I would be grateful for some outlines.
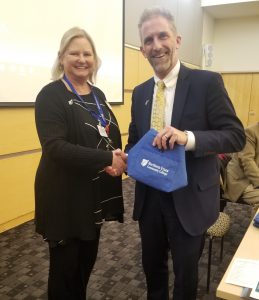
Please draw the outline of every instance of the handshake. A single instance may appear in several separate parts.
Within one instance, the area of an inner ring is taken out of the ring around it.
[[[127,154],[125,153],[120,149],[117,149],[112,151],[113,154],[112,165],[104,168],[105,172],[109,174],[111,176],[116,177],[114,176],[119,176],[123,174],[127,168]]]

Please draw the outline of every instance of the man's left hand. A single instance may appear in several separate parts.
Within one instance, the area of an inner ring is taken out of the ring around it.
[[[153,146],[155,146],[159,148],[160,149],[165,149],[163,150],[169,149],[167,148],[173,149],[174,145],[177,144],[182,145],[186,145],[187,141],[188,141],[188,137],[186,133],[186,132],[179,130],[174,127],[170,126],[166,126],[165,128],[160,131],[154,139],[153,142]]]

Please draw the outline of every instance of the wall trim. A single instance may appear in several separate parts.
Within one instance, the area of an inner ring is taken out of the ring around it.
[[[0,107],[33,107],[35,106],[35,102],[0,102]]]
[[[5,154],[0,155],[0,160],[5,159],[11,158],[14,157],[25,155],[29,155],[34,153],[38,153],[41,152],[41,148],[39,148],[35,149],[29,150],[17,152]]]
[[[30,212],[25,214],[14,219],[8,221],[4,223],[0,224],[0,233],[1,233],[8,230],[20,225],[33,219],[34,219],[34,211],[32,211]]]
[[[128,44],[124,44],[125,47],[130,48],[135,50],[139,50],[140,52],[140,47],[138,47]]]

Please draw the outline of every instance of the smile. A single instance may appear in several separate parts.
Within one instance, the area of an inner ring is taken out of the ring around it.
[[[159,55],[153,55],[153,59],[160,59],[165,57],[167,55],[165,54],[161,54]]]

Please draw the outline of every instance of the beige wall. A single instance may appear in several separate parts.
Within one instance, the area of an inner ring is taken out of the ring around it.
[[[259,49],[259,17],[220,19],[214,20],[208,13],[204,12],[203,19],[203,36],[202,41],[203,45],[208,44],[212,44],[213,48],[212,55],[212,65],[207,68],[204,64],[204,54],[203,57],[203,67],[212,70],[220,72],[259,72],[259,61],[258,57]]]
[[[259,61],[258,57],[259,49],[259,17],[251,17],[249,18],[244,18],[224,20],[218,20],[215,22],[214,41],[214,50],[213,69],[222,72],[259,72]]]
[[[259,72],[259,62],[258,58],[259,46],[259,18],[244,18],[222,19],[216,20],[211,17],[208,13],[204,12],[203,19],[203,45],[210,44],[213,46],[212,57],[212,66],[206,66],[205,55],[203,57],[203,61],[202,65],[204,69],[221,72],[228,92],[236,110],[237,114],[245,127],[259,121]]]
[[[189,63],[201,66],[202,54],[202,9],[200,5],[200,1],[194,0],[144,0],[125,0],[125,43],[133,46],[140,47],[140,42],[138,28],[138,24],[140,16],[144,9],[153,6],[163,6],[170,10],[174,17],[178,32],[182,37],[182,45],[178,56],[183,60]]]
[[[33,218],[34,210],[33,185],[36,167],[38,163],[40,155],[39,144],[34,124],[34,112],[32,107],[27,108],[0,108],[0,181],[0,232],[4,231],[16,225]]]
[[[34,108],[20,108],[0,108],[0,173],[0,233],[29,220],[34,217],[34,181],[36,169],[40,158],[41,152],[35,127],[34,116]],[[124,105],[113,106],[113,110],[119,122],[121,130],[123,143],[125,145],[127,138],[128,125],[130,117],[129,113],[130,109],[130,98],[126,96]]]
[[[34,121],[34,107],[21,108],[17,107],[13,108],[2,108],[0,110],[0,211],[0,232],[4,231],[15,226],[32,219],[34,215],[34,193],[33,189],[35,173],[41,153]],[[114,105],[113,110],[118,120],[122,134],[123,146],[127,141],[127,135],[130,118],[131,95],[134,87],[138,84],[151,77],[153,74],[151,67],[141,53],[137,48],[125,47],[125,71],[124,94],[124,105]],[[259,120],[259,81],[259,74],[238,74],[232,73],[223,75],[226,86],[238,114],[245,126]],[[187,66],[194,67],[192,64]]]
[[[223,73],[222,75],[226,88],[233,103],[237,114],[246,128],[249,125],[254,124],[259,121],[259,73]]]
[[[41,152],[34,121],[34,107],[18,107],[8,108],[0,107],[0,198],[0,233],[29,220],[34,217],[34,179]],[[151,69],[146,61],[138,50],[125,48],[125,80],[124,105],[113,105],[113,110],[118,120],[120,127],[122,136],[123,148],[127,141],[127,135],[130,118],[131,93],[134,86],[138,83],[148,78],[152,73]]]

